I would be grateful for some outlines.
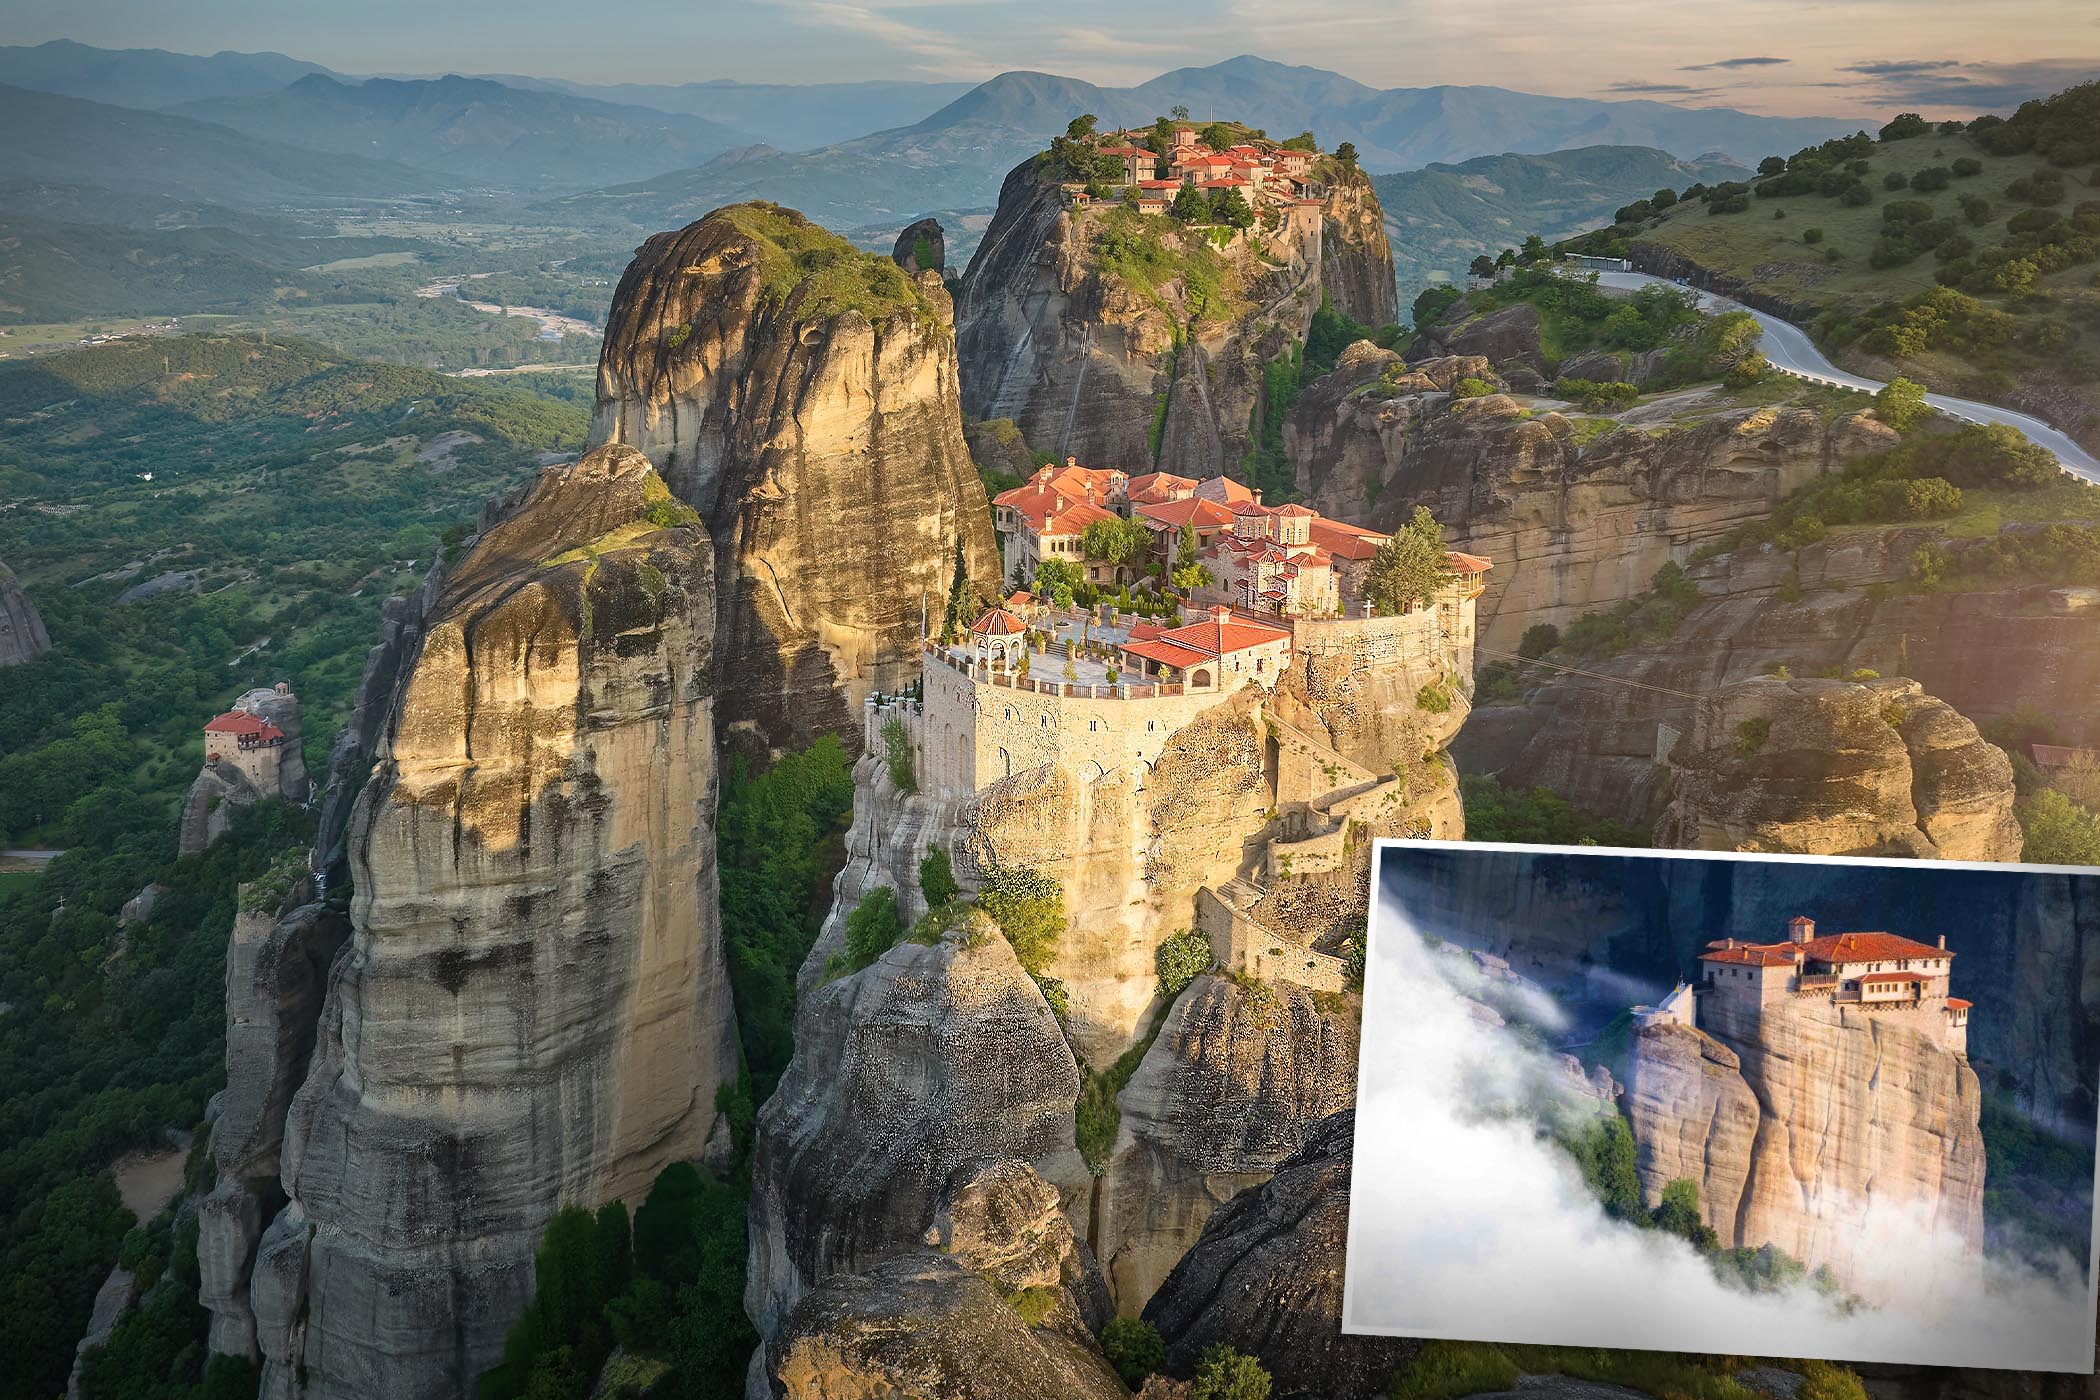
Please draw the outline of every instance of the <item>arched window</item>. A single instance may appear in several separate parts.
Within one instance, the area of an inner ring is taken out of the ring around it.
[[[1203,688],[1212,685],[1212,674],[1207,668],[1198,668],[1190,674],[1189,683],[1192,688]]]

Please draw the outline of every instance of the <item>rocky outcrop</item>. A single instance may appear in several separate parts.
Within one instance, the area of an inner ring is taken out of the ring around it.
[[[262,796],[239,769],[232,765],[207,765],[201,768],[185,795],[178,822],[178,854],[189,855],[203,851],[227,831],[237,810],[261,800]]]
[[[938,274],[945,272],[945,245],[944,232],[938,220],[929,216],[912,223],[901,231],[893,247],[892,260],[909,275],[915,275],[928,270]]]
[[[738,678],[721,692],[719,721],[726,730],[754,729],[767,745],[799,744],[828,731],[858,742],[860,702],[871,692],[899,690],[915,676],[922,605],[938,611],[951,583],[957,537],[963,540],[969,573],[989,593],[1000,574],[987,504],[962,436],[952,306],[937,274],[911,276],[775,205],[735,205],[644,244],[615,292],[601,358],[592,440],[634,446],[651,460],[678,497],[701,512],[712,533],[720,615],[715,648],[722,674]]]
[[[32,661],[50,650],[51,644],[44,622],[12,571],[4,563],[0,563],[0,666],[17,665]]]
[[[1700,700],[1691,728],[1669,753],[1668,802],[1654,830],[1657,844],[1693,849],[1892,855],[1987,861],[2018,860],[2023,836],[2013,813],[2012,769],[2006,754],[1981,738],[1974,724],[1909,680],[1836,681],[1765,678],[1732,685]]]
[[[1287,983],[1261,984],[1208,975],[1198,978],[1174,1005],[1162,1029],[1118,1099],[1122,1119],[1114,1154],[1090,1206],[1095,1248],[1118,1308],[1131,1315],[1143,1309],[1222,1203],[1263,1180],[1308,1143],[1317,1125],[1355,1099],[1359,1007],[1351,997],[1320,998]]]
[[[1687,569],[1702,597],[1667,638],[1633,646],[1615,656],[1580,658],[1585,677],[1536,670],[1526,678],[1522,703],[1477,709],[1453,747],[1464,772],[1499,772],[1506,783],[1550,786],[1580,807],[1631,822],[1651,820],[1667,801],[1660,762],[1677,735],[1691,729],[1698,698],[1786,666],[1798,675],[1851,674],[1862,669],[1907,676],[1978,724],[2028,711],[2050,715],[2069,743],[2100,743],[2100,714],[2087,700],[2100,689],[2100,612],[2057,610],[2048,587],[1998,587],[1920,592],[1900,587],[1912,553],[1931,533],[1917,528],[1849,532],[1793,552],[1766,547],[1726,554]]]
[[[808,1295],[840,1276],[869,1274],[885,1261],[916,1252],[943,1208],[966,1173],[992,1158],[1029,1163],[1051,1180],[1074,1181],[1081,1174],[1072,1140],[1080,1072],[1047,1005],[987,916],[975,913],[930,946],[906,940],[864,970],[816,985],[799,999],[793,1060],[760,1115],[752,1172],[746,1311],[771,1345],[790,1335],[790,1317]],[[810,960],[829,957],[821,938]]]
[[[1421,503],[1445,525],[1450,545],[1497,561],[1478,609],[1482,644],[1508,652],[1534,623],[1564,626],[1585,612],[1639,594],[1663,562],[1679,561],[1740,525],[1767,517],[1786,493],[1852,459],[1893,445],[1894,435],[1863,412],[1825,423],[1816,411],[1798,408],[1724,408],[1659,431],[1629,425],[1582,445],[1572,420],[1556,412],[1529,412],[1501,394],[1453,401],[1445,392],[1461,377],[1489,378],[1488,362],[1505,347],[1459,338],[1448,354],[1409,362],[1369,346],[1351,347],[1334,372],[1310,384],[1285,423],[1285,444],[1307,503],[1334,517],[1390,528]]]
[[[1315,174],[1327,184],[1321,242],[1321,277],[1324,291],[1337,311],[1374,330],[1400,321],[1397,280],[1383,212],[1368,176],[1331,158],[1321,162]]]
[[[800,1300],[756,1359],[753,1391],[795,1400],[858,1400],[863,1396],[910,1395],[935,1400],[1007,1400],[1027,1396],[1117,1400],[1128,1393],[1105,1360],[1092,1333],[1106,1319],[1099,1283],[1058,1207],[1058,1193],[1023,1163],[1003,1160],[959,1170],[916,1251],[877,1262],[863,1273],[836,1275]]]
[[[1036,471],[1036,460],[1018,428],[1010,419],[966,420],[964,427],[965,438],[973,459],[982,471],[999,473],[1024,481]]]
[[[1691,1027],[1659,1022],[1637,1030],[1629,1061],[1624,1105],[1636,1142],[1636,1166],[1647,1201],[1655,1204],[1666,1186],[1677,1180],[1692,1180],[1710,1220],[1723,1220],[1732,1236],[1736,1205],[1743,1199],[1761,1120],[1760,1101],[1741,1077],[1741,1057],[1715,1039]]]
[[[1155,950],[1172,934],[1193,926],[1196,890],[1232,879],[1244,858],[1244,846],[1264,825],[1273,794],[1263,772],[1263,741],[1252,693],[1242,695],[1203,714],[1166,741],[1151,772],[1141,779],[1128,769],[1092,778],[1058,765],[1027,770],[985,788],[962,812],[961,868],[973,880],[994,866],[1025,866],[1055,877],[1062,889],[1069,924],[1046,971],[1063,982],[1069,997],[1067,1029],[1081,1057],[1103,1067],[1137,1039],[1155,999]]]
[[[1523,370],[1542,377],[1550,370],[1541,347],[1541,315],[1534,304],[1523,302],[1477,314],[1463,299],[1449,308],[1439,320],[1421,329],[1407,356],[1416,361],[1460,356],[1476,357],[1486,360],[1499,374]]]
[[[1144,1318],[1158,1326],[1168,1346],[1166,1369],[1176,1375],[1190,1375],[1206,1347],[1223,1344],[1254,1355],[1271,1374],[1276,1400],[1362,1400],[1383,1394],[1396,1366],[1419,1345],[1408,1340],[1341,1335],[1342,1294],[1354,1124],[1353,1108],[1313,1124],[1299,1147],[1265,1184],[1241,1192],[1217,1212],[1145,1309]]]
[[[308,1074],[289,1111],[280,1155],[287,1203],[259,1244],[251,1291],[267,1395],[438,1397],[470,1391],[530,1291],[532,1253],[555,1206],[639,1199],[664,1164],[698,1156],[715,1121],[714,1091],[736,1072],[734,1030],[714,911],[711,644],[714,574],[707,536],[636,451],[613,446],[542,474],[518,510],[485,534],[448,584],[426,630],[352,820],[350,937],[332,976]]]
[[[1166,219],[1123,209],[1067,209],[1059,186],[1032,160],[1013,169],[1002,186],[998,209],[965,274],[956,317],[966,411],[975,418],[1011,418],[1034,449],[1135,473],[1149,466],[1199,478],[1222,475],[1245,457],[1263,399],[1265,366],[1304,338],[1323,296],[1324,228],[1359,230],[1367,205],[1373,246],[1352,243],[1331,255],[1348,297],[1370,299],[1384,237],[1375,199],[1367,187],[1332,205],[1323,220],[1290,224],[1254,239],[1243,236],[1224,249]],[[1155,247],[1167,275],[1127,273],[1128,259],[1110,251],[1133,238]],[[1203,269],[1193,285],[1185,267]]]
[[[1876,1013],[1807,998],[1769,1006],[1754,1028],[1732,1027],[1725,1035],[1671,1026],[1645,1028],[1634,1037],[1629,1095],[1642,1191],[1652,1206],[1669,1182],[1684,1176],[1701,1183],[1700,1210],[1725,1247],[1777,1246],[1812,1269],[1827,1265],[1843,1286],[1872,1288],[1878,1242],[1932,1235],[1974,1252],[1982,1248],[1985,1151],[1979,1127],[1982,1091],[1967,1061],[1900,1014]]]
[[[350,921],[342,911],[316,903],[301,903],[295,894],[293,910],[279,919],[273,910],[245,910],[236,915],[227,953],[227,1088],[220,1094],[210,1142],[219,1181],[199,1205],[200,1300],[212,1315],[209,1344],[214,1353],[252,1359],[258,1355],[250,1290],[252,1262],[265,1225],[286,1202],[280,1183],[280,1156],[287,1111],[309,1068],[331,963],[350,935]]]

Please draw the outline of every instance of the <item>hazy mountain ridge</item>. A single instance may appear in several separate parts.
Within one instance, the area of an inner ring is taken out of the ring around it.
[[[270,135],[334,154],[378,156],[478,183],[518,185],[535,188],[580,188],[707,159],[749,138],[709,119],[611,103],[548,90],[528,90],[489,80],[450,76],[434,79],[345,81],[315,72],[276,92],[182,104],[179,113],[257,136]]]
[[[276,91],[309,74],[330,72],[324,66],[275,52],[243,53],[226,51],[204,56],[157,49],[111,50],[61,39],[34,46],[0,46],[0,83],[121,106],[155,110],[190,101]]]
[[[0,126],[10,138],[0,144],[0,182],[33,181],[69,186],[91,171],[94,185],[114,191],[253,208],[344,198],[387,198],[435,191],[443,182],[428,172],[354,155],[320,156],[314,151],[185,116],[129,108],[0,85]]]
[[[1715,183],[1747,174],[1741,164],[1712,160],[1684,160],[1658,149],[1626,146],[1593,146],[1539,154],[1507,153],[1373,177],[1393,245],[1402,306],[1439,275],[1458,279],[1475,256],[1517,246],[1532,232],[1554,239],[1585,230],[1621,207],[1665,187],[1679,190],[1695,182]]]
[[[1115,89],[1049,73],[1017,71],[991,78],[916,123],[803,153],[734,151],[696,169],[675,171],[592,194],[616,202],[635,222],[653,227],[676,223],[728,202],[764,198],[798,208],[831,225],[851,226],[912,217],[928,209],[988,208],[1004,173],[1082,113],[1094,113],[1104,126],[1148,122],[1182,104],[1201,122],[1214,112],[1282,136],[1313,129],[1326,149],[1349,140],[1369,170],[1400,170],[1498,152],[1539,152],[1598,145],[1649,147],[1685,161],[1721,150],[1745,163],[1851,131],[1853,124],[1825,118],[1771,118],[1724,109],[1680,108],[1665,103],[1550,97],[1481,86],[1378,90],[1335,73],[1244,56],[1211,67],[1174,70],[1133,88]]]

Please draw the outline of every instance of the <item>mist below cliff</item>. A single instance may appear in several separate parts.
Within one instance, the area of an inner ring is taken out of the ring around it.
[[[1869,1270],[1853,1280],[1853,1293],[1873,1303],[1847,1312],[1811,1286],[1755,1293],[1722,1281],[1694,1248],[1675,1236],[1612,1220],[1544,1129],[1583,1106],[1565,1064],[1497,1023],[1461,986],[1463,961],[1433,954],[1399,908],[1388,904],[1377,916],[1367,981],[1344,1330],[1479,1340],[2037,1370],[2090,1370],[2095,1311],[2083,1267],[2062,1256],[2053,1272],[1994,1256],[1979,1257],[1906,1212],[1873,1206],[1859,1212]]]

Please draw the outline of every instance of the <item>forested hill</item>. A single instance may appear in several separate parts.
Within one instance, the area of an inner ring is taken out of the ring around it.
[[[1632,257],[1645,270],[1692,277],[1806,325],[1840,364],[1884,381],[1899,374],[1939,391],[2013,406],[2051,420],[2090,446],[2100,445],[2100,299],[2093,270],[2100,259],[2100,81],[2022,105],[2012,117],[1934,124],[1914,115],[1899,116],[1878,130],[1763,159],[1754,175],[1684,187],[1672,200],[1640,199],[1620,210],[1614,222],[1566,245],[1572,250]]]
[[[1676,190],[1696,182],[1716,183],[1747,174],[1748,169],[1724,158],[1683,159],[1653,147],[1598,145],[1541,154],[1507,153],[1372,177],[1392,242],[1400,305],[1405,306],[1437,276],[1460,280],[1474,257],[1518,245],[1531,232],[1553,240],[1590,228],[1619,208],[1664,187]]]
[[[412,587],[485,500],[527,477],[543,456],[579,447],[586,409],[526,390],[347,359],[308,344],[229,337],[139,339],[0,367],[0,558],[15,569],[50,628],[53,652],[8,672],[0,694],[0,844],[68,847],[40,876],[0,875],[0,1339],[21,1394],[60,1393],[93,1296],[130,1225],[105,1169],[120,1154],[196,1122],[223,1077],[221,967],[238,881],[255,878],[308,836],[303,814],[257,807],[205,856],[176,861],[175,807],[201,760],[200,725],[248,686],[288,679],[303,698],[308,763],[317,768],[343,718],[386,595]],[[155,1395],[186,1396],[201,1378],[202,1346],[179,1347],[195,1306],[193,1280],[184,1307],[138,1314],[136,1327],[170,1330],[175,1340],[146,1356]],[[178,1272],[196,1267],[163,1226],[128,1243]],[[120,929],[119,906],[151,881],[170,888],[148,920]],[[125,1331],[103,1365],[120,1366],[138,1340]]]

